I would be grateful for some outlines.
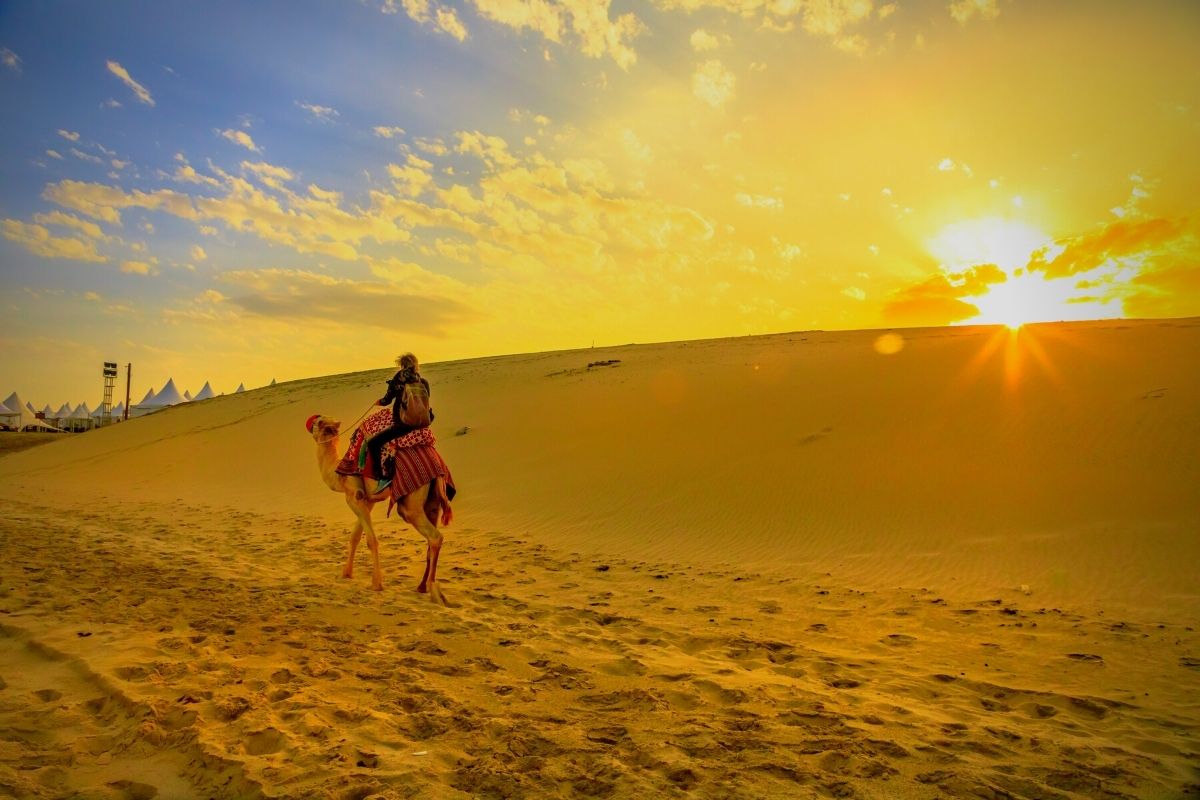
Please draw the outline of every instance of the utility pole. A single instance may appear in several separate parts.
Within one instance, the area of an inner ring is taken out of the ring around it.
[[[130,410],[129,406],[130,400],[131,370],[131,362],[127,364],[127,384],[125,404],[123,415],[123,420],[128,421]]]

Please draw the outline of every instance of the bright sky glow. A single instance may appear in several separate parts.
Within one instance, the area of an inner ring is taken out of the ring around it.
[[[4,310],[0,394],[16,390],[39,407],[99,400],[101,361],[134,362],[137,397],[173,377],[182,392],[210,381],[219,393],[279,380],[387,366],[404,349],[431,360],[604,344],[796,330],[1200,314],[1200,161],[1194,154],[1200,135],[1200,4],[1183,0],[1133,4],[842,0],[630,0],[470,0],[217,2],[205,3],[11,3],[0,14],[0,305]]]

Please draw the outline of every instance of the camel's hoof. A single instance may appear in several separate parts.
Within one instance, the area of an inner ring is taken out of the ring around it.
[[[433,585],[429,591],[430,599],[434,602],[444,607],[452,607],[452,604],[447,601],[440,589],[437,585]]]

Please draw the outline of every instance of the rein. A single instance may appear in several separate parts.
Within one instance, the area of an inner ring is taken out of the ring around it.
[[[373,402],[351,426],[348,433],[352,434],[353,432],[358,426],[377,406]],[[316,440],[318,444],[323,444],[332,441],[340,436],[340,432],[328,438]]]

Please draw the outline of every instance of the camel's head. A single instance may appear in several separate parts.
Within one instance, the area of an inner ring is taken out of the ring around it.
[[[318,414],[310,417],[306,422],[306,427],[312,435],[315,441],[327,441],[333,437],[337,436],[341,426],[341,422]]]

